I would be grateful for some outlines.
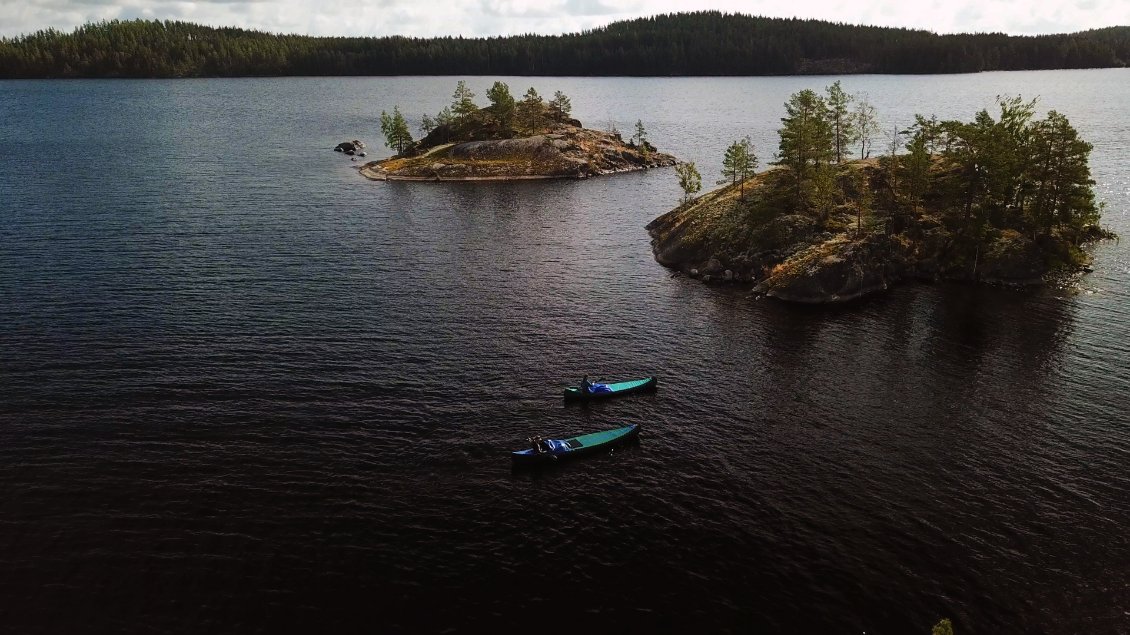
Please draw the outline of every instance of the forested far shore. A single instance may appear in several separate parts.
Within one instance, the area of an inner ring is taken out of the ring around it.
[[[0,38],[0,78],[162,78],[185,77],[413,75],[659,76],[724,76],[877,73],[956,73],[985,71],[1125,67],[1130,60],[1130,26],[1119,26],[1070,34],[1013,36],[998,33],[941,35],[921,30],[851,25],[814,20],[770,18],[708,11],[664,15],[619,22],[594,30],[558,36],[527,35],[489,38],[319,37],[274,34],[236,28],[218,28],[177,21],[106,21],[84,25],[69,33],[51,29],[12,38]]]

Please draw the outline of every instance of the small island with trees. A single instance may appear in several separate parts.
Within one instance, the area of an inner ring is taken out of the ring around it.
[[[695,164],[679,164],[677,174],[685,195],[683,204],[647,225],[657,262],[707,282],[745,282],[758,294],[801,303],[843,302],[884,290],[903,280],[992,282],[1023,285],[1040,283],[1051,273],[1085,270],[1090,258],[1081,248],[1085,243],[1114,235],[1098,226],[1102,206],[1096,203],[1089,165],[1090,144],[1081,139],[1066,117],[1054,110],[1037,120],[1034,101],[998,97],[999,117],[982,110],[969,122],[918,117],[908,130],[891,130],[880,157],[870,157],[872,141],[879,136],[875,109],[865,100],[845,93],[837,80],[823,97],[810,89],[795,94],[786,102],[774,168],[756,174],[757,159],[748,137],[730,145],[723,159],[723,187],[695,199],[702,180]],[[857,146],[856,159],[848,153]]]
[[[440,181],[513,180],[571,178],[583,178],[612,173],[675,165],[677,160],[671,155],[660,153],[649,141],[642,121],[637,121],[633,136],[626,142],[615,128],[605,131],[587,129],[571,116],[571,101],[559,90],[548,103],[532,86],[519,101],[513,97],[507,84],[496,81],[486,93],[491,105],[480,109],[474,102],[474,94],[464,81],[458,81],[451,104],[434,117],[423,115],[419,129],[425,136],[418,141],[413,140],[407,120],[396,106],[391,114],[383,111],[379,122],[387,145],[398,153],[392,157],[368,163],[361,167],[361,174],[373,180]]]

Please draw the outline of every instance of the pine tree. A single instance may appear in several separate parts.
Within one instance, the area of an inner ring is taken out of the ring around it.
[[[1019,216],[1024,206],[1024,201],[1032,186],[1027,177],[1027,168],[1029,161],[1032,127],[1032,121],[1035,112],[1036,100],[1026,102],[1019,96],[1009,98],[998,96],[997,100],[1000,108],[1000,116],[996,125],[997,161],[996,177],[990,181],[995,211],[1003,216]]]
[[[638,119],[635,125],[636,132],[632,138],[643,158],[647,160],[653,147],[647,142],[647,133],[642,121]]]
[[[906,146],[909,152],[905,159],[905,175],[904,179],[906,195],[912,210],[916,212],[929,186],[931,159],[925,134],[921,131],[917,131]]]
[[[744,184],[746,179],[754,173],[758,163],[754,153],[751,139],[747,136],[742,139],[731,144],[727,149],[724,156],[722,174],[724,178],[731,181],[732,185],[740,184],[739,200],[744,200]]]
[[[473,100],[475,96],[464,80],[459,80],[453,95],[453,101],[451,105],[451,110],[457,118],[461,121],[478,110],[477,106]]]
[[[526,134],[534,134],[541,127],[545,109],[543,99],[537,92],[534,87],[530,87],[526,92],[521,101],[516,104],[516,117],[518,125]]]
[[[809,191],[809,204],[818,214],[823,221],[828,218],[837,199],[842,193],[836,178],[836,169],[831,163],[822,163],[812,168],[812,179]]]
[[[812,171],[833,158],[834,152],[832,133],[828,120],[826,103],[814,91],[807,89],[791,96],[785,104],[787,116],[781,119],[783,126],[779,131],[780,140],[777,163],[790,168],[790,177],[794,182],[795,200],[799,208],[805,204],[805,190],[809,185]]]
[[[556,91],[553,98],[549,103],[550,110],[554,117],[558,121],[562,121],[571,115],[571,102],[567,96],[561,91]]]
[[[638,119],[635,125],[635,134],[632,136],[631,141],[642,148],[647,144],[647,133],[642,120]]]
[[[854,98],[843,91],[839,80],[826,88],[827,96],[827,111],[832,132],[834,148],[834,158],[837,163],[841,163],[844,159],[848,146],[856,135],[854,118],[849,108]]]
[[[696,167],[695,162],[677,163],[675,170],[679,180],[679,184],[684,192],[683,203],[689,201],[695,194],[701,190],[702,185],[701,176]]]
[[[1030,187],[1025,181],[1028,138],[1031,118],[1034,111],[1034,102],[1024,103],[1018,99],[997,98],[1001,108],[1001,120],[994,120],[987,110],[978,111],[972,122],[944,121],[936,125],[946,161],[956,168],[963,194],[964,221],[978,223],[1020,215],[1024,199]]]
[[[510,129],[514,119],[516,104],[514,98],[511,96],[508,85],[500,81],[496,81],[493,85],[487,92],[487,97],[491,104],[491,108],[495,117],[503,129]]]
[[[1032,200],[1028,207],[1027,215],[1031,218],[1033,227],[1045,231],[1058,224],[1078,228],[1097,221],[1098,215],[1088,161],[1092,146],[1079,138],[1077,132],[1063,115],[1051,110],[1044,120],[1035,123],[1032,128],[1033,141],[1029,167],[1030,177],[1034,184]]]
[[[385,137],[387,147],[395,149],[398,154],[413,142],[407,122],[407,121],[396,106],[391,116],[383,110],[380,116],[380,125],[382,133]]]

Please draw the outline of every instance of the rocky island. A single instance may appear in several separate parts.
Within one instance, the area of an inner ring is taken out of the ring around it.
[[[382,128],[388,146],[398,152],[393,157],[367,163],[360,168],[361,174],[373,180],[454,181],[586,178],[598,175],[675,165],[675,157],[657,151],[648,140],[642,122],[637,122],[636,132],[629,141],[624,141],[617,130],[602,131],[587,129],[570,116],[571,106],[567,97],[559,92],[547,103],[531,87],[520,102],[515,100],[504,83],[498,81],[487,93],[492,104],[480,109],[473,103],[473,95],[463,82],[459,82],[452,106],[444,109],[435,118],[425,115],[421,124],[425,136],[417,142],[412,140],[406,121],[396,107],[391,115],[382,112]]]
[[[735,281],[753,285],[756,294],[802,303],[839,303],[877,292],[905,280],[948,280],[1028,285],[1041,283],[1052,273],[1086,270],[1090,257],[1080,248],[1087,242],[1114,236],[1098,226],[1100,206],[1096,205],[1088,163],[1091,146],[1080,138],[1064,116],[1052,110],[1041,120],[1034,119],[1034,102],[1001,98],[999,119],[982,110],[971,123],[917,117],[915,126],[894,136],[884,157],[847,160],[845,147],[858,137],[859,120],[836,97],[837,81],[826,100],[807,90],[789,100],[775,168],[741,179],[734,170],[734,146],[727,152],[724,173],[735,178],[730,184],[694,200],[686,184],[688,201],[647,225],[657,262],[707,282]],[[907,153],[896,152],[905,138]]]

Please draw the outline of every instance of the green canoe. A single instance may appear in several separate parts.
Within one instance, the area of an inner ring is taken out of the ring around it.
[[[529,465],[550,462],[596,452],[605,449],[609,449],[633,439],[639,434],[640,427],[637,423],[625,427],[562,439],[531,439],[534,447],[512,452],[511,456],[516,465]]]
[[[578,387],[573,386],[565,388],[563,394],[565,401],[584,401],[602,399],[640,392],[656,390],[657,378],[653,377],[612,383],[595,383],[590,387],[590,392],[582,393]]]

